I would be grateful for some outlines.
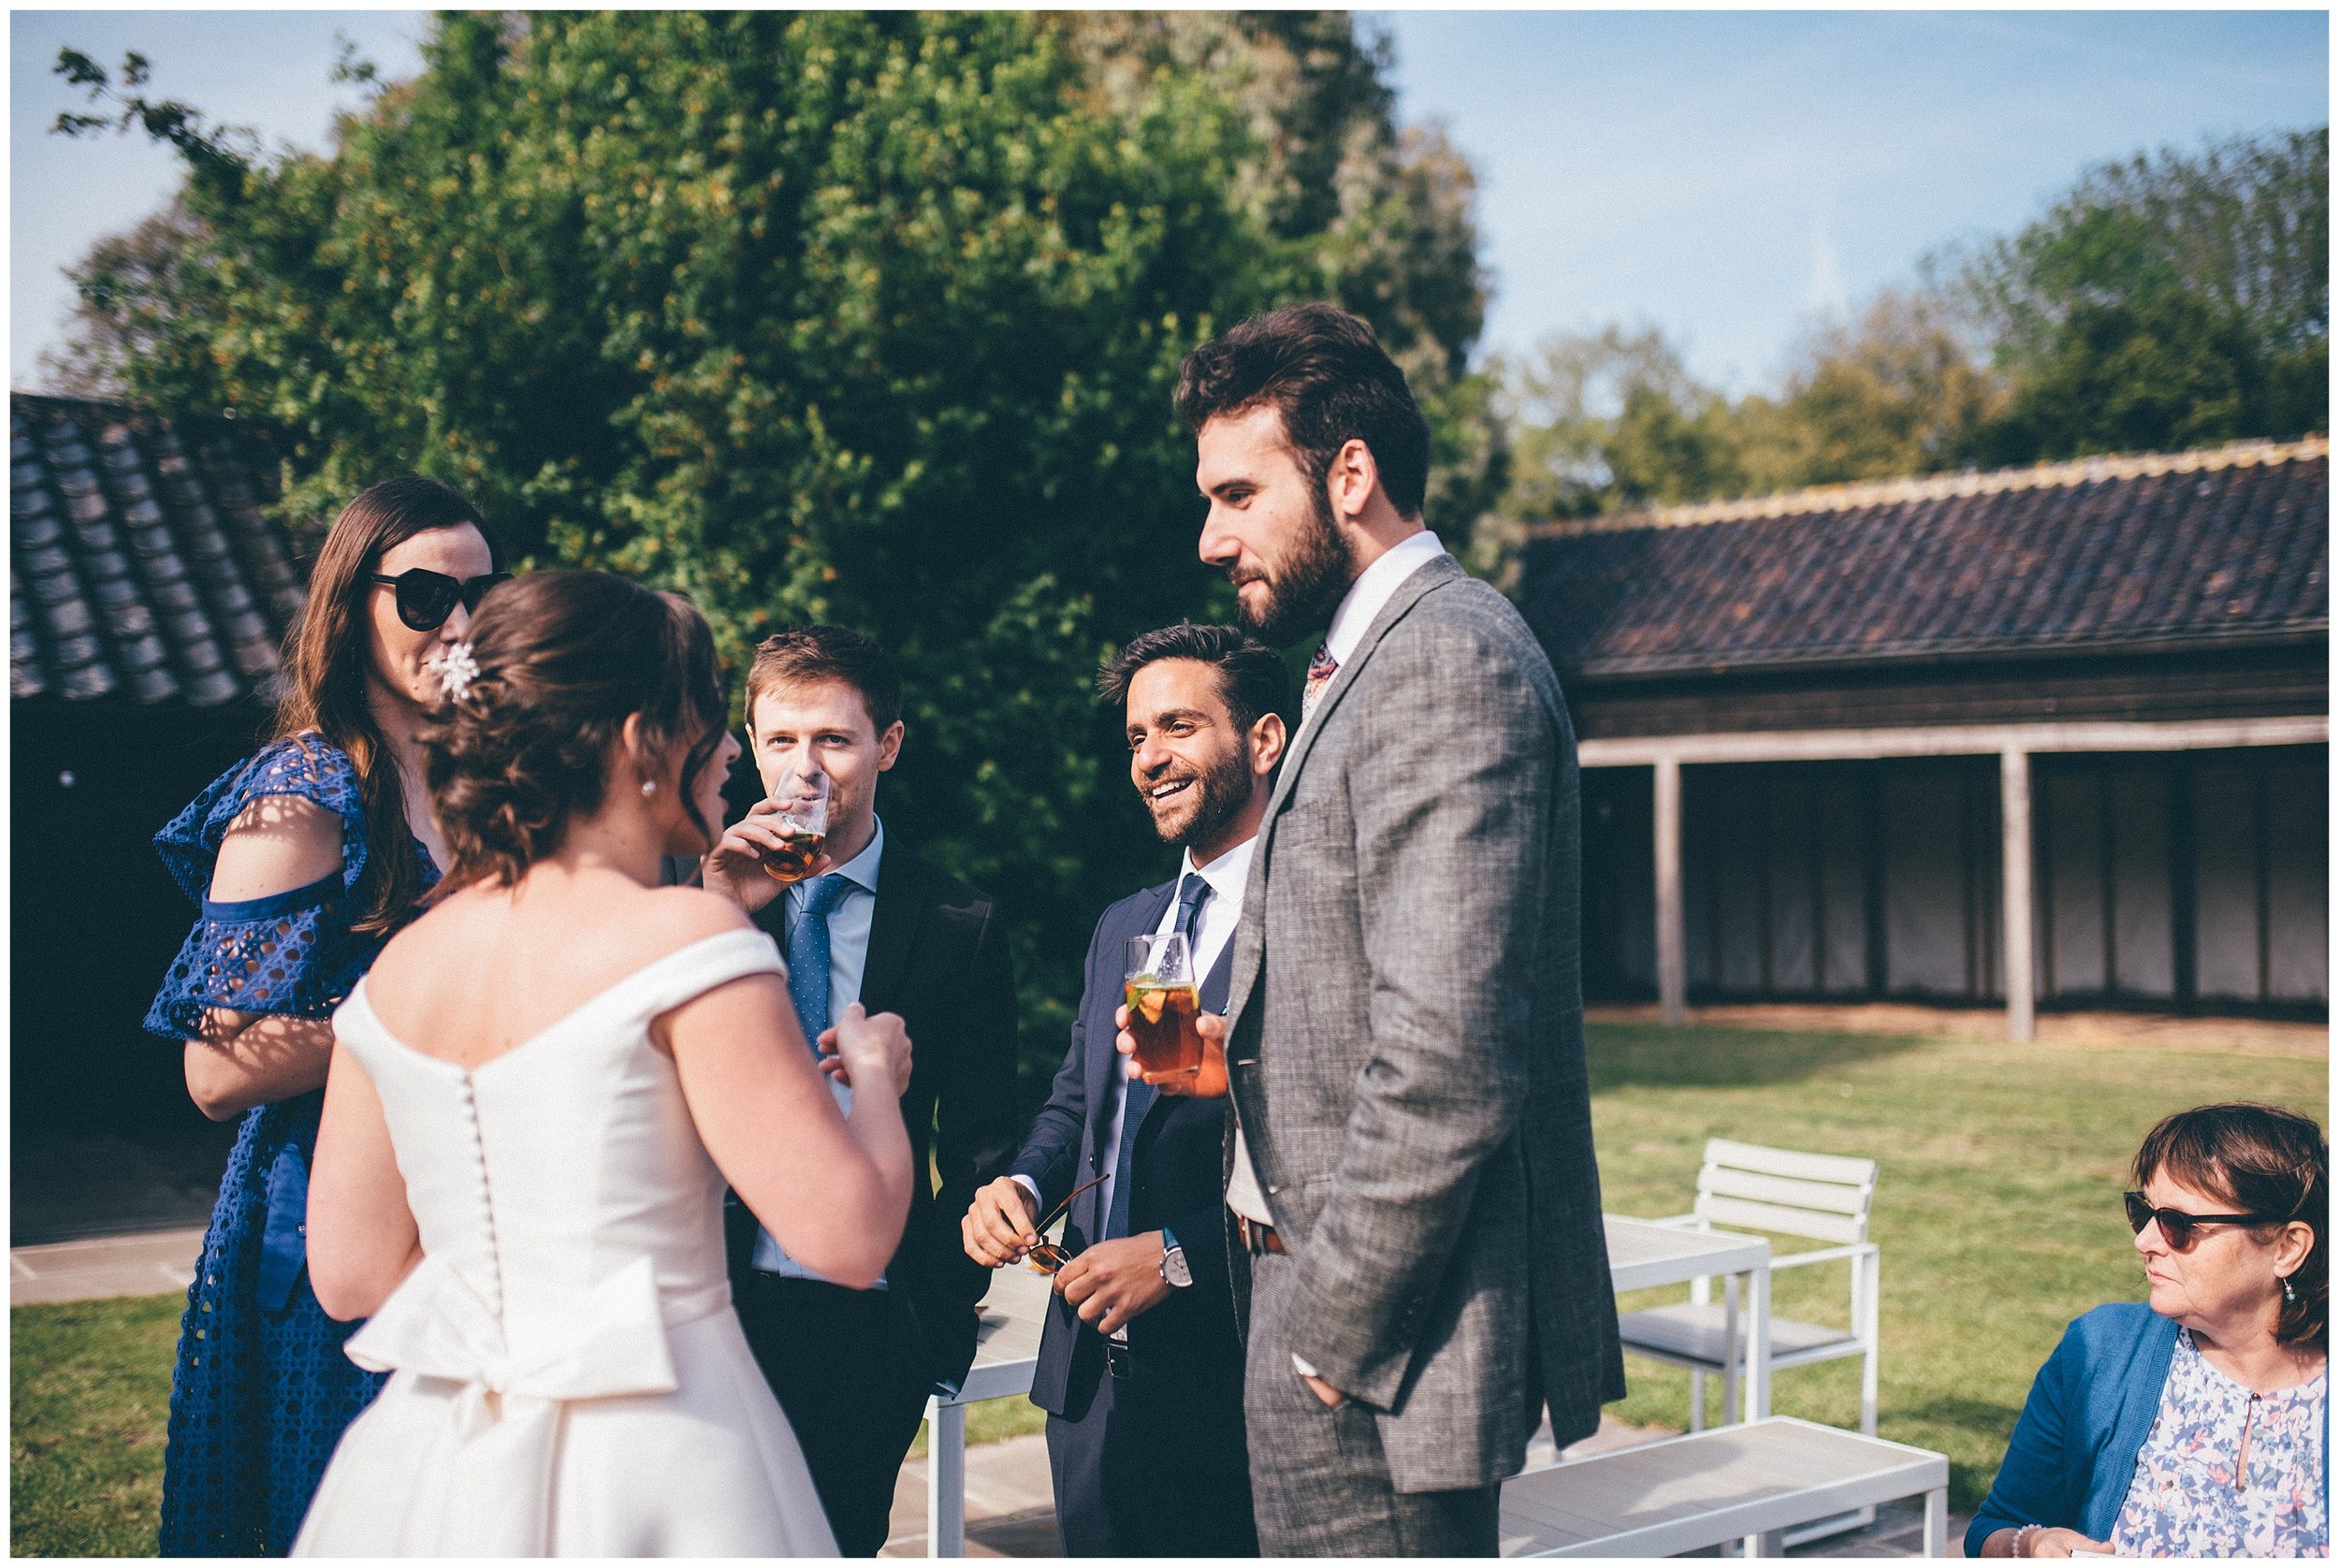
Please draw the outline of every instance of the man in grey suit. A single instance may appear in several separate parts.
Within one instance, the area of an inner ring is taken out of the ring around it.
[[[1593,1431],[1601,1404],[1624,1393],[1591,1139],[1578,976],[1578,803],[1574,735],[1550,664],[1510,603],[1459,567],[1422,524],[1429,432],[1402,374],[1363,323],[1329,305],[1306,305],[1250,320],[1187,357],[1176,406],[1198,438],[1198,481],[1209,502],[1199,554],[1229,574],[1246,622],[1279,646],[1325,633],[1309,672],[1301,720],[1259,835],[1235,947],[1228,1015],[1205,1028],[1222,1041],[1237,1119],[1227,1163],[1238,1299],[1247,1294],[1245,1405],[1260,1544],[1265,1555],[1493,1555],[1500,1482],[1517,1472],[1546,1404],[1562,1445]]]

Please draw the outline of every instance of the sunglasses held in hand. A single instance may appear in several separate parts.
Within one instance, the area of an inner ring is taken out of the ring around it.
[[[1043,1240],[1026,1253],[1026,1261],[1034,1271],[1050,1276],[1055,1275],[1072,1256],[1062,1245]],[[1107,1172],[1076,1188],[1032,1228],[1044,1236],[1046,1229],[1068,1212],[1070,1203],[1082,1193],[1110,1179],[1111,1172]]]
[[[2140,1234],[2146,1225],[2157,1220],[2164,1239],[2171,1249],[2180,1253],[2189,1251],[2197,1239],[2193,1227],[2205,1225],[2234,1226],[2256,1226],[2280,1223],[2286,1216],[2260,1214],[2194,1214],[2169,1208],[2153,1206],[2142,1191],[2129,1191],[2123,1194],[2128,1220],[2133,1231]]]
[[[483,598],[496,586],[510,579],[511,573],[498,571],[461,580],[429,569],[415,568],[396,575],[373,573],[370,581],[394,588],[397,611],[402,623],[415,632],[433,632],[443,624],[458,601],[468,612],[475,613]]]

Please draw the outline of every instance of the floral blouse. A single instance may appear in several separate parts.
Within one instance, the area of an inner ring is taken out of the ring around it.
[[[2255,1393],[2208,1364],[2186,1331],[2180,1330],[2155,1425],[2143,1448],[2110,1543],[2120,1556],[2216,1558],[2329,1556],[2329,1503],[2315,1481],[2324,1473],[2328,1427],[2328,1369],[2296,1387],[2265,1394]],[[2247,1437],[2245,1474],[2236,1479],[2235,1467]]]

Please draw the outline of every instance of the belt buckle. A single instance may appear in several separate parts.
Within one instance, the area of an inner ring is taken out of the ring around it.
[[[1106,1369],[1111,1377],[1126,1378],[1133,1375],[1130,1346],[1125,1342],[1108,1338],[1105,1342]]]

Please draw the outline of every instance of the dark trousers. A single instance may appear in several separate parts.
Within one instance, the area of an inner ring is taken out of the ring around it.
[[[842,1556],[873,1558],[886,1541],[898,1472],[917,1431],[932,1389],[914,1323],[907,1308],[888,1291],[858,1291],[828,1284],[752,1272],[735,1292],[738,1315],[751,1350],[798,1439]]]
[[[1435,1492],[1400,1493],[1392,1486],[1373,1412],[1353,1403],[1328,1408],[1297,1374],[1280,1311],[1291,1278],[1289,1258],[1271,1256],[1254,1259],[1244,1404],[1249,1428],[1258,1536],[1268,1556],[1400,1557],[1493,1557],[1499,1546],[1499,1486]]]
[[[1258,1550],[1240,1417],[1240,1390],[1230,1384],[1200,1388],[1174,1367],[1158,1376],[1101,1377],[1088,1408],[1076,1421],[1051,1415],[1046,1430],[1061,1546],[1066,1557],[1257,1557]]]

